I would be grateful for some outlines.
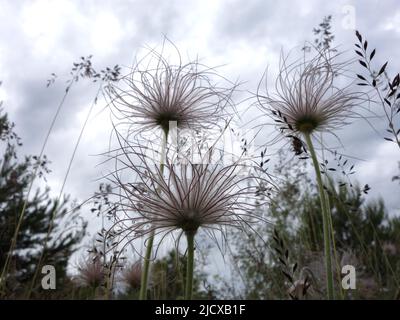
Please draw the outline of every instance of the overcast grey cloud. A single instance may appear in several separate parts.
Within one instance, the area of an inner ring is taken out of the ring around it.
[[[346,8],[354,8],[356,28],[360,30],[378,50],[376,60],[382,63],[390,59],[390,70],[399,70],[400,66],[396,59],[400,54],[400,46],[395,45],[400,41],[400,8],[396,0],[376,1],[276,1],[250,0],[200,1],[56,0],[38,0],[14,1],[0,0],[0,78],[3,82],[1,97],[7,112],[17,125],[17,130],[24,142],[23,153],[38,153],[58,104],[62,97],[72,62],[78,60],[80,56],[94,55],[93,60],[94,66],[99,69],[117,64],[129,65],[134,57],[146,45],[153,46],[160,45],[164,34],[173,41],[185,56],[194,57],[198,56],[209,65],[224,65],[220,70],[228,79],[245,81],[243,89],[254,91],[267,66],[273,75],[276,70],[281,50],[286,52],[313,39],[312,30],[326,15],[333,15],[333,31],[336,37],[335,41],[342,49],[351,52],[354,41],[354,30],[345,28]],[[356,161],[357,171],[356,179],[363,183],[369,183],[372,188],[370,197],[383,196],[392,214],[399,210],[398,187],[390,178],[397,172],[399,152],[394,146],[382,139],[384,123],[378,121],[376,125],[379,135],[361,119],[353,127],[343,130],[339,134],[346,148],[343,152],[363,160]],[[49,183],[54,193],[58,192],[72,151],[87,112],[96,92],[96,87],[86,81],[81,81],[71,91],[46,148],[46,153],[52,162]],[[94,155],[106,150],[111,129],[108,112],[99,113],[102,107],[100,102],[91,118],[81,143],[66,186],[66,192],[82,201],[90,196],[97,188],[97,179],[103,172],[95,165],[101,160]],[[46,81],[53,71],[59,76],[53,86],[46,88]]]

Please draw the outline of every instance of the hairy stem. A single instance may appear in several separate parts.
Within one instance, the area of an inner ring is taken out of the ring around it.
[[[334,228],[333,224],[332,217],[330,210],[329,198],[327,194],[326,196],[327,202],[327,209],[329,220],[330,232],[332,244],[333,254],[335,261],[337,273],[340,274],[341,272],[340,265],[337,254],[335,237],[334,232]],[[340,299],[343,300],[344,298],[344,294],[342,286],[339,286]]]
[[[154,239],[154,229],[150,235],[148,242],[148,246],[147,246],[144,260],[142,276],[141,277],[141,284],[139,296],[139,300],[146,300],[147,298],[148,277],[149,277],[150,262],[152,250]],[[166,147],[168,139],[168,129],[163,130],[163,140],[161,148],[160,170],[162,175],[164,170],[164,166]]]
[[[141,278],[141,285],[139,297],[139,300],[146,300],[147,298],[147,288],[149,272],[150,265],[150,261],[152,250],[153,243],[154,239],[154,232],[152,232],[148,241],[148,244],[146,249],[146,253],[144,261],[143,272]]]
[[[193,291],[193,282],[194,260],[194,240],[195,232],[186,232],[187,240],[187,250],[188,254],[187,261],[186,282],[185,296],[185,300],[190,300],[192,299]]]
[[[322,216],[323,224],[324,248],[325,252],[325,259],[326,277],[328,298],[329,300],[334,299],[333,277],[331,255],[331,242],[329,218],[329,213],[326,200],[325,193],[323,186],[321,174],[317,158],[311,138],[310,134],[304,132],[304,136],[310,152],[312,158],[313,164],[315,170],[317,183],[318,184],[319,194],[321,205]]]

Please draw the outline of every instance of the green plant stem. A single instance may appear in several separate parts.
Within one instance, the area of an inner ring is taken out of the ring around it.
[[[139,296],[139,300],[147,300],[147,293],[148,281],[150,265],[151,256],[154,239],[155,234],[153,229],[150,235],[147,246],[145,255],[143,267],[143,271],[141,277],[141,284]],[[163,174],[164,168],[165,155],[168,138],[168,129],[163,130],[163,140],[161,148],[160,167],[161,174]]]
[[[326,193],[327,205],[327,209],[329,220],[330,232],[332,244],[333,254],[335,261],[336,268],[337,272],[337,274],[341,274],[340,264],[338,258],[336,246],[336,245],[333,222],[330,207],[330,203],[328,195]],[[344,300],[344,294],[342,286],[339,285],[339,289],[340,297],[341,300]],[[333,184],[331,188],[334,188]]]
[[[303,133],[310,152],[312,158],[313,164],[315,170],[317,183],[318,184],[319,194],[321,205],[322,216],[323,224],[324,248],[325,252],[325,257],[326,277],[328,298],[329,300],[334,299],[333,277],[331,255],[331,242],[329,218],[329,212],[327,209],[327,203],[324,189],[319,165],[312,141],[309,133]]]
[[[152,232],[148,241],[148,244],[146,249],[146,253],[144,261],[143,272],[141,278],[141,285],[139,297],[139,300],[146,300],[147,298],[147,287],[149,272],[150,264],[150,260],[152,249],[154,238],[154,232]]]
[[[187,261],[186,282],[185,296],[185,300],[190,300],[192,299],[193,291],[193,282],[194,260],[194,240],[195,232],[186,232],[187,240],[187,250],[188,254]]]

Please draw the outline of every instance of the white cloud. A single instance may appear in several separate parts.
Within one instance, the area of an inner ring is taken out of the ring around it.
[[[20,18],[21,20],[21,28],[30,41],[31,47],[37,55],[43,54],[47,54],[52,51],[60,48],[61,35],[65,32],[69,32],[66,29],[66,20],[70,18],[78,20],[79,13],[75,5],[71,1],[63,0],[54,1],[48,0],[36,0],[23,6]]]
[[[368,183],[372,189],[371,189],[369,198],[379,197],[383,197],[385,200],[388,208],[392,214],[399,213],[400,205],[398,196],[400,187],[397,182],[391,182],[393,176],[398,173],[398,164],[400,160],[399,150],[395,144],[384,141],[377,146],[374,150],[370,150],[371,157],[366,161],[360,163],[357,167],[357,175],[361,183]]]
[[[121,45],[121,41],[124,35],[124,30],[118,18],[114,14],[110,12],[105,12],[103,11],[96,14],[90,26],[90,42],[94,52],[101,54],[102,58],[108,54],[113,53],[118,51]],[[134,24],[130,24],[130,29],[125,31],[134,34],[137,32]]]
[[[388,31],[394,31],[398,33],[400,33],[400,11],[396,11],[395,14],[385,19],[382,25],[383,30]]]

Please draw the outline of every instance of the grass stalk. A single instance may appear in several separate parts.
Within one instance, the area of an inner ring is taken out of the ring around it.
[[[28,203],[30,194],[33,188],[33,185],[37,176],[42,158],[43,158],[44,151],[50,136],[52,132],[61,110],[69,93],[74,81],[71,81],[68,87],[67,87],[61,100],[53,117],[40,151],[37,161],[37,164],[34,170],[22,208],[18,218],[18,221],[16,225],[10,246],[0,277],[0,292],[1,292],[6,281],[6,277],[8,273],[11,259],[16,246],[17,242],[18,235],[23,221]],[[74,78],[76,75],[74,73]]]
[[[29,299],[33,289],[41,267],[44,257],[44,255],[48,247],[48,242],[50,238],[51,233],[53,230],[55,220],[57,216],[57,213],[68,177],[77,151],[84,132],[93,110],[97,102],[98,97],[101,91],[102,83],[101,83],[97,91],[95,98],[92,103],[87,114],[83,125],[80,132],[77,140],[74,147],[73,152],[69,161],[66,173],[65,173],[62,185],[58,195],[56,205],[52,214],[47,232],[44,241],[40,256],[36,267],[34,275],[31,281],[31,284],[28,290],[26,298]]]

